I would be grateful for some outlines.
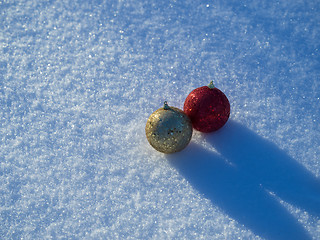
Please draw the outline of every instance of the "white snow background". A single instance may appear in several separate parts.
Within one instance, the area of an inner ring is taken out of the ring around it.
[[[235,239],[320,239],[320,127],[319,123],[320,111],[320,2],[304,0],[249,0],[245,1],[155,0],[98,0],[92,1],[0,0],[0,239]],[[171,106],[183,108],[184,100],[193,89],[207,84],[211,81],[228,96],[231,104],[230,120],[221,130],[210,134],[202,134],[195,131],[190,145],[180,153],[166,155],[155,151],[148,143],[145,136],[145,123],[151,113],[162,106],[166,99]]]

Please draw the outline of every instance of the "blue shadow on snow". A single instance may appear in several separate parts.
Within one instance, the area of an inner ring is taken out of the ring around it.
[[[217,132],[205,135],[207,141],[217,150],[219,154],[207,150],[196,144],[192,143],[182,152],[166,156],[170,162],[193,186],[197,190],[231,217],[251,230],[256,234],[267,239],[302,239],[307,240],[312,238],[296,219],[277,199],[274,195],[295,206],[303,209],[317,218],[320,216],[320,181],[301,165],[272,143],[260,137],[249,129],[230,119],[226,126]]]

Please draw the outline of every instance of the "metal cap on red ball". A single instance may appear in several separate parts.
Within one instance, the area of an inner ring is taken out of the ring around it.
[[[198,131],[207,133],[215,131],[221,128],[228,120],[230,113],[230,104],[228,99],[223,92],[214,86],[212,80],[209,85],[197,88],[192,91],[187,97],[185,101],[183,111],[188,115],[191,120],[194,129],[198,130]]]

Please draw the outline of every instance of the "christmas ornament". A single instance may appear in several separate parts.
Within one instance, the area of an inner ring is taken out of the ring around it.
[[[218,130],[226,123],[229,117],[230,113],[230,104],[227,98],[224,93],[214,86],[212,80],[209,85],[197,88],[192,91],[187,97],[184,104],[184,112],[188,115],[192,122],[193,127],[197,130],[206,133]]]
[[[165,153],[172,153],[180,151],[186,147],[190,141],[192,136],[193,129],[192,128],[192,124],[188,116],[181,110],[177,108],[168,106],[167,102],[164,102],[164,107],[157,110],[151,114],[147,121],[145,130],[147,138],[151,146],[158,151]]]

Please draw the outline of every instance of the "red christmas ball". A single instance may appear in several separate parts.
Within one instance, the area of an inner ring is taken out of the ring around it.
[[[188,115],[192,122],[193,127],[197,130],[206,133],[215,131],[221,128],[227,121],[229,117],[230,113],[230,104],[227,98],[224,93],[214,86],[212,82],[207,86],[205,86],[194,89],[187,97],[184,104],[184,112]]]

